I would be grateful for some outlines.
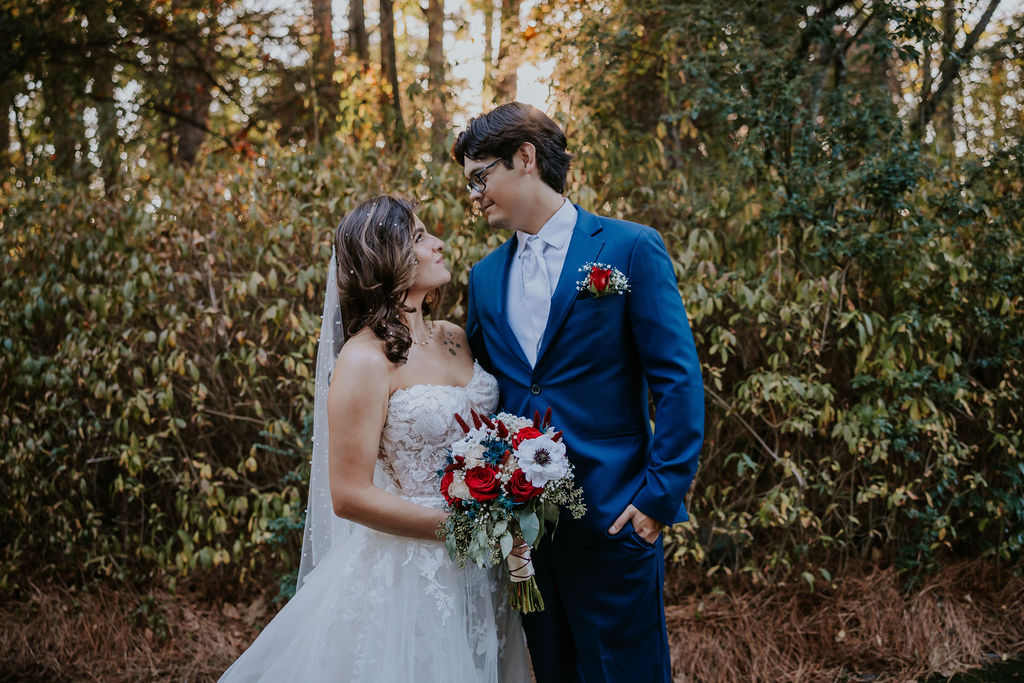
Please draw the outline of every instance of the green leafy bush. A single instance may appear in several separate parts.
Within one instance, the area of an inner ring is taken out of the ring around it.
[[[459,186],[410,163],[370,151],[357,155],[341,147],[311,155],[270,148],[258,164],[216,157],[192,171],[162,170],[107,199],[83,186],[36,184],[10,193],[0,236],[4,275],[0,299],[0,381],[4,473],[0,513],[5,517],[0,588],[13,590],[19,574],[50,571],[79,580],[94,576],[134,579],[199,573],[214,583],[295,564],[296,528],[301,529],[309,446],[304,427],[311,419],[312,375],[333,227],[348,208],[381,188],[416,198],[431,190],[429,182]],[[443,191],[422,206],[421,216],[432,228],[462,221],[463,207]],[[478,258],[483,244],[454,227],[451,251],[461,258]]]
[[[1024,273],[1024,145],[1020,131],[992,141],[988,153],[955,157],[908,135],[885,75],[907,67],[915,48],[932,30],[924,13],[908,13],[900,3],[874,3],[870,19],[822,11],[806,15],[803,5],[639,1],[592,9],[554,44],[567,55],[556,77],[581,154],[577,177],[593,189],[578,192],[599,210],[657,226],[669,244],[703,360],[708,404],[707,441],[691,502],[695,525],[673,533],[673,556],[694,558],[711,569],[742,570],[760,577],[799,571],[812,582],[855,557],[875,558],[913,570],[929,567],[955,553],[1017,561],[1024,541],[1024,473],[1022,404]]]

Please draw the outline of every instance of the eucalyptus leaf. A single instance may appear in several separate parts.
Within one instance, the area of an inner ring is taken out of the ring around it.
[[[524,508],[517,512],[517,517],[523,538],[527,544],[534,546],[540,532],[540,522],[535,512]]]
[[[449,556],[453,561],[457,559],[457,552],[456,539],[454,534],[448,534],[445,539],[445,546]]]
[[[508,557],[512,550],[514,541],[513,536],[509,533],[504,533],[500,538],[501,556],[504,558]]]

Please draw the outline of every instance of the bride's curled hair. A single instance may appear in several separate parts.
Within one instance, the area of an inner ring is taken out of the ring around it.
[[[414,282],[416,271],[413,236],[414,224],[414,203],[385,194],[363,202],[344,217],[335,231],[338,285],[345,340],[367,327],[385,343],[385,354],[392,363],[404,363],[412,342],[410,331],[403,321],[401,314],[412,310],[404,304],[406,294]]]

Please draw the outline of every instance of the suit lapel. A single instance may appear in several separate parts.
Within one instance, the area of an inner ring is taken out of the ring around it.
[[[579,268],[588,262],[597,261],[605,242],[596,236],[602,228],[597,217],[576,206],[578,213],[577,220],[557,285],[552,300],[548,318],[537,358],[538,365],[562,325],[578,293],[576,287],[581,275]]]

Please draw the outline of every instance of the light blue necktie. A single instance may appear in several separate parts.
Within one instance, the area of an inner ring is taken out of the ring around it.
[[[534,234],[527,238],[521,257],[523,289],[523,296],[529,316],[530,329],[526,331],[524,349],[531,365],[535,365],[540,344],[546,325],[551,302],[551,290],[547,268],[543,254],[545,243]]]

